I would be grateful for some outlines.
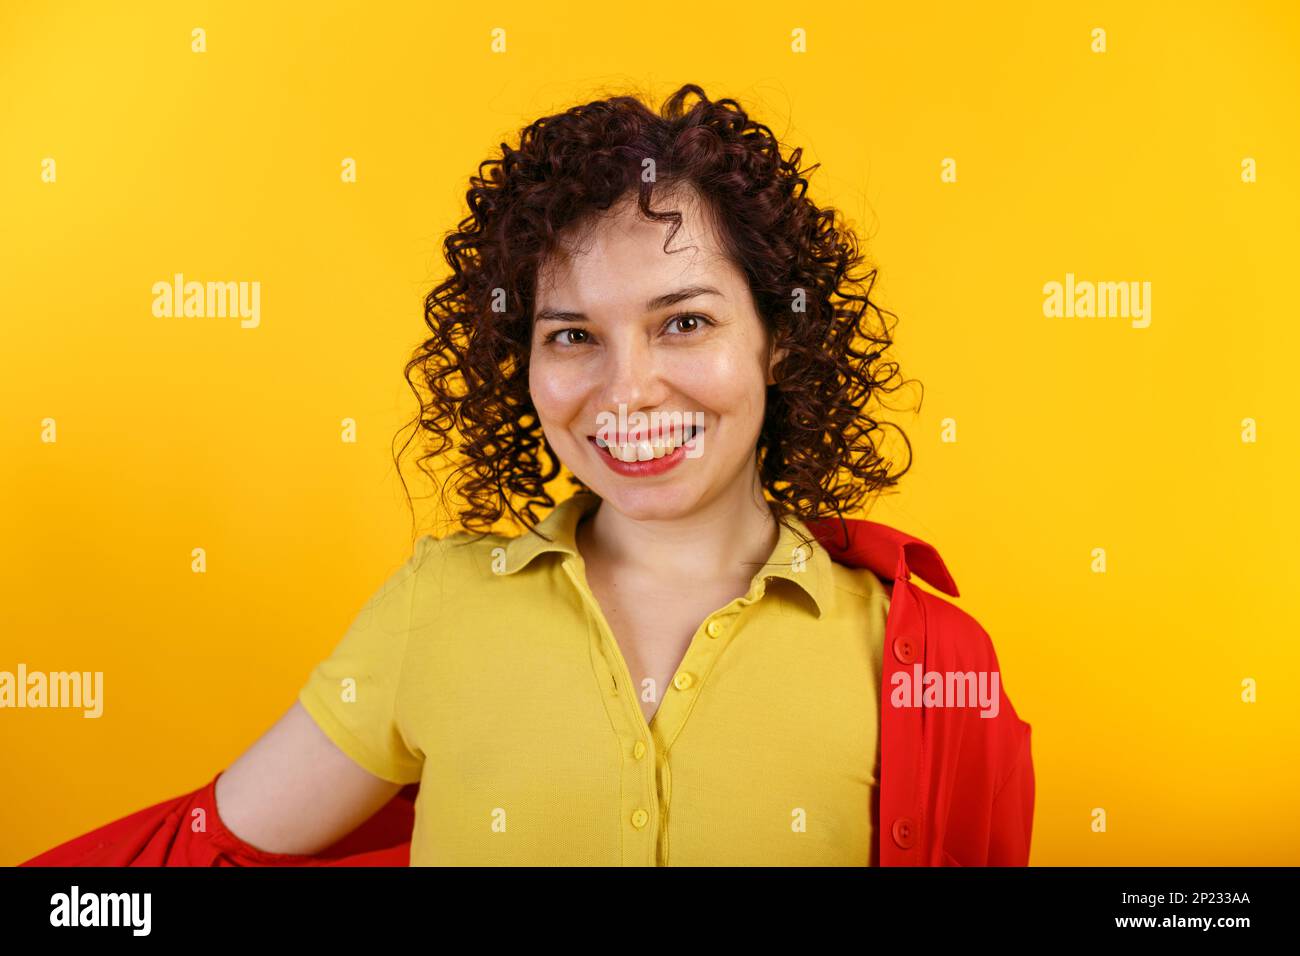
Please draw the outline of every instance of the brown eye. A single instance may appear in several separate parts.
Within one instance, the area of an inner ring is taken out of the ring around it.
[[[567,333],[574,333],[586,335],[586,331],[578,328],[563,328],[551,333],[545,337],[544,342],[549,343],[556,341],[558,336]],[[565,345],[582,344],[576,343],[571,340],[560,343]]]
[[[685,328],[682,334],[698,331],[699,323],[708,322],[708,319],[701,315],[695,314],[684,314],[672,317],[669,321],[670,326],[674,323],[685,322],[694,323],[691,327]]]

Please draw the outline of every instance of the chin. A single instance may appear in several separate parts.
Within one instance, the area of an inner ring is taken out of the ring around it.
[[[608,505],[626,517],[635,520],[674,520],[690,514],[698,504],[700,497],[697,489],[687,482],[668,482],[658,485],[647,483],[636,485],[630,480],[625,486],[605,480],[596,485],[588,484]]]

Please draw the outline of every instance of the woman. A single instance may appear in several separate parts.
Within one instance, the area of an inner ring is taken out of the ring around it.
[[[631,97],[612,97],[536,121],[470,182],[470,215],[444,243],[452,275],[427,297],[429,336],[407,367],[429,440],[420,464],[457,452],[460,532],[419,538],[413,557],[372,598],[278,724],[204,789],[158,806],[31,863],[67,863],[96,847],[156,846],[113,862],[270,864],[406,862],[416,865],[821,865],[1026,863],[1034,794],[1028,732],[996,682],[982,713],[944,697],[942,680],[919,685],[929,672],[997,677],[991,643],[972,618],[909,581],[912,571],[954,596],[957,588],[929,545],[873,522],[841,518],[902,476],[885,457],[869,406],[897,386],[889,331],[872,301],[854,236],[808,199],[798,148],[785,157],[773,135],[731,100],[709,101],[699,86],[684,86],[655,114]],[[577,490],[540,521],[535,509],[555,505],[546,488],[564,469]],[[526,528],[514,537],[490,533],[507,511]],[[212,827],[178,834],[196,814]]]

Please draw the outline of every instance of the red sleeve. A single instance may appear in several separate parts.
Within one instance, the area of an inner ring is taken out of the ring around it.
[[[408,785],[364,824],[326,850],[314,855],[268,853],[242,841],[226,828],[216,811],[215,787],[220,771],[203,788],[159,803],[102,826],[51,849],[19,865],[26,866],[119,866],[408,866],[411,830],[414,822],[414,797],[419,785]]]

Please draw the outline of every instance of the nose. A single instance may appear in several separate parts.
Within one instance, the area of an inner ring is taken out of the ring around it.
[[[654,348],[639,335],[618,336],[606,353],[607,359],[601,367],[602,382],[601,401],[604,408],[615,413],[620,406],[626,406],[628,413],[663,405],[666,389]]]

